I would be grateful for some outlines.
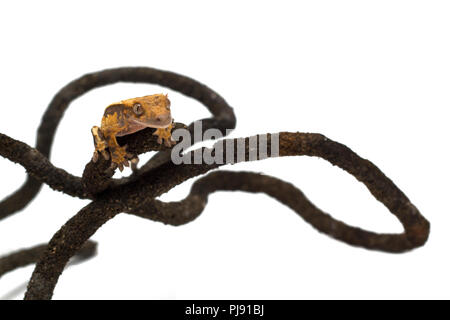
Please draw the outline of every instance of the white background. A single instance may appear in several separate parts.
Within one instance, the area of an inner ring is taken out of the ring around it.
[[[40,119],[54,93],[69,81],[85,73],[118,66],[149,66],[188,75],[208,85],[222,95],[234,108],[238,121],[232,137],[242,137],[260,133],[284,131],[318,132],[347,145],[360,155],[371,160],[401,188],[431,223],[431,236],[424,247],[399,255],[370,251],[352,247],[320,234],[289,209],[265,195],[221,192],[210,196],[207,208],[196,221],[181,227],[173,227],[123,214],[104,225],[92,238],[100,243],[98,256],[91,261],[66,269],[55,290],[54,299],[163,299],[244,298],[248,299],[351,298],[449,298],[449,233],[448,110],[450,102],[450,5],[448,1],[391,1],[340,1],[214,2],[210,1],[118,2],[112,1],[78,2],[17,1],[0,4],[1,53],[0,66],[1,110],[0,131],[33,146]],[[402,232],[401,224],[351,176],[319,158],[292,157],[228,166],[226,170],[248,170],[270,174],[294,183],[319,207],[347,223],[379,232]],[[53,164],[79,176],[93,151],[90,127],[99,124],[104,107],[117,100],[160,92],[169,93],[175,120],[187,123],[210,115],[197,101],[160,87],[147,85],[120,84],[93,91],[75,101],[67,111],[58,129],[51,157]],[[45,242],[88,201],[73,198],[44,187],[37,197],[24,211],[0,222],[0,254]],[[21,298],[32,271],[31,266],[6,275],[0,281],[0,298]],[[25,178],[24,168],[0,158],[0,196],[4,197],[20,186]],[[179,200],[188,194],[191,180],[163,195],[162,200]]]

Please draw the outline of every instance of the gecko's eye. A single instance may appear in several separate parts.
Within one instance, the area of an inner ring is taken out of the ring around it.
[[[142,105],[139,103],[135,103],[133,106],[133,111],[137,116],[142,115],[144,111]]]

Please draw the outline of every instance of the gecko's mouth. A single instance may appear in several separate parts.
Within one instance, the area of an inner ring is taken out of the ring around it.
[[[164,116],[158,117],[157,118],[153,120],[149,120],[144,122],[142,122],[136,119],[132,121],[134,121],[137,124],[144,127],[157,128],[167,128],[172,122],[172,118],[169,114],[168,116]]]

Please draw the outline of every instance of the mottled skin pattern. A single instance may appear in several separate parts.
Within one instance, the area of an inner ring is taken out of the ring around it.
[[[164,143],[169,147],[176,143],[171,139],[172,120],[170,109],[170,102],[167,95],[159,94],[155,94],[147,96],[125,100],[109,105],[105,110],[101,123],[101,127],[94,126],[91,130],[93,135],[95,147],[93,161],[96,162],[100,153],[107,160],[111,158],[111,164],[113,168],[119,167],[122,172],[124,166],[128,166],[131,159],[132,164],[136,165],[138,158],[126,152],[126,146],[120,146],[117,142],[116,137],[131,134],[148,127],[157,129],[154,134],[158,136],[158,143]]]

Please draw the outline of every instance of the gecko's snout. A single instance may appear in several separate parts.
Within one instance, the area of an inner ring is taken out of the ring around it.
[[[158,115],[155,119],[155,120],[158,124],[163,125],[170,124],[171,122],[171,115],[169,114],[161,114],[163,115]]]

